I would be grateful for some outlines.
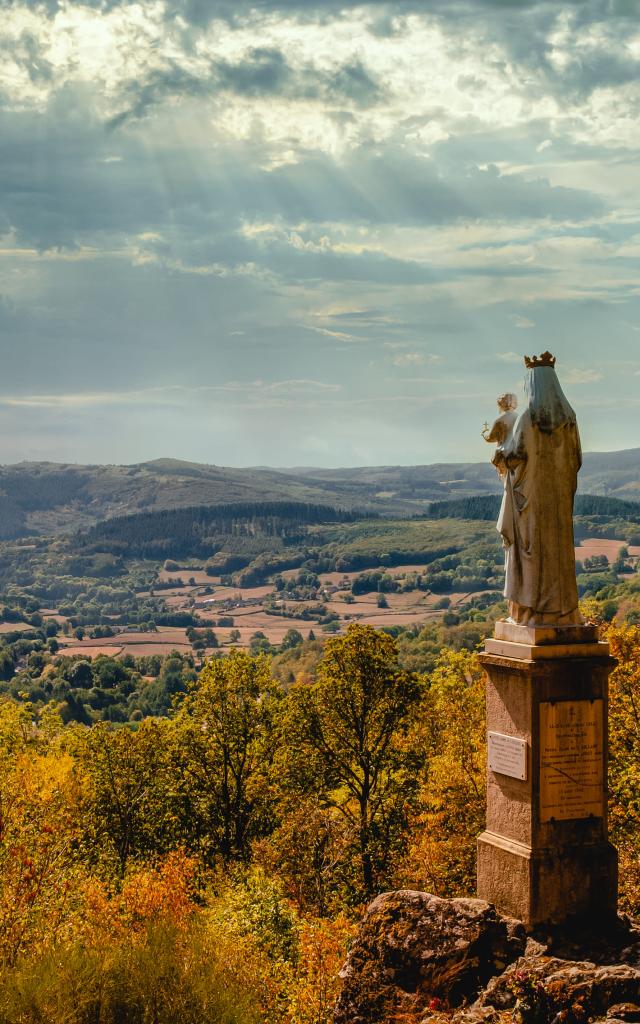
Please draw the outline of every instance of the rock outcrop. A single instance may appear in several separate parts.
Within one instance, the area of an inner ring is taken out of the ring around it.
[[[527,937],[522,923],[500,915],[491,904],[475,899],[444,899],[421,892],[403,890],[380,895],[369,907],[341,975],[344,983],[335,1009],[335,1024],[391,1024],[402,1019],[425,1022],[435,1014],[450,1010],[454,1024],[481,1024],[509,1010],[520,1024],[581,1024],[604,1018],[609,1023],[640,1024],[640,929],[623,917],[590,933],[584,927]]]
[[[487,983],[523,954],[526,942],[525,931],[520,922],[500,916],[492,905],[477,899],[444,899],[421,892],[402,890],[381,895],[370,905],[342,972],[343,985],[335,1013],[335,1024],[371,1024],[393,1019],[400,1014],[430,1008],[449,1008],[474,1000]]]
[[[520,1018],[544,1021],[563,1020],[584,1021],[611,1015],[612,1011],[628,1013],[630,1006],[635,1006],[639,1015],[640,1010],[636,1005],[640,1000],[640,973],[637,968],[623,964],[599,966],[589,961],[569,961],[551,956],[524,956],[501,975],[490,982],[479,1001],[479,1005],[503,1009],[518,1009]]]

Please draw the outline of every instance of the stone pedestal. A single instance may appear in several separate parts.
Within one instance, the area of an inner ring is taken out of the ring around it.
[[[495,637],[486,641],[482,662],[487,672],[487,724],[489,747],[486,830],[478,839],[478,897],[495,904],[500,912],[514,916],[531,928],[545,923],[557,925],[585,915],[603,922],[617,913],[617,853],[607,840],[607,758],[608,676],[615,663],[607,645],[598,641],[595,627],[534,628],[505,623],[497,623]]]

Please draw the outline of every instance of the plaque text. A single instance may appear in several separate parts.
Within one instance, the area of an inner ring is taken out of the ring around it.
[[[548,702],[540,703],[540,822],[603,816],[604,790],[603,767],[603,700],[591,700]]]
[[[525,740],[517,737],[489,731],[488,736],[488,760],[490,770],[514,778],[525,781],[527,777],[527,744]]]

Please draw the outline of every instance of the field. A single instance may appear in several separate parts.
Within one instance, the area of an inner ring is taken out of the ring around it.
[[[163,570],[159,577],[166,583],[192,577],[197,585],[178,585],[162,592],[168,607],[175,611],[185,611],[192,607],[194,614],[204,623],[230,614],[233,619],[233,627],[214,627],[220,643],[229,646],[232,629],[241,634],[233,645],[248,647],[255,632],[262,632],[273,645],[280,644],[289,629],[296,629],[305,634],[311,628],[318,632],[314,622],[303,622],[293,614],[277,614],[266,610],[268,599],[274,595],[273,583],[249,587],[228,586],[196,569],[189,568],[171,571]],[[337,614],[338,622],[335,632],[343,632],[350,622],[359,622],[380,627],[395,625],[421,625],[430,620],[443,617],[444,609],[435,607],[441,599],[439,595],[413,590],[402,593],[389,593],[384,596],[389,607],[378,608],[378,593],[351,595],[351,587],[360,574],[356,571],[344,572],[333,571],[319,575],[319,591],[327,611]],[[429,562],[377,568],[400,582],[409,574],[429,573]],[[480,589],[448,593],[451,609],[486,591]],[[275,606],[281,612],[282,606],[294,613],[301,602],[285,599]],[[117,637],[119,641],[130,647],[135,644],[135,633]],[[284,570],[281,574],[286,581],[297,577],[298,570]],[[206,588],[212,593],[205,593],[200,581],[206,581]],[[349,594],[349,604],[344,600]]]
[[[152,654],[167,654],[176,649],[186,653],[191,651],[191,643],[187,640],[185,629],[160,626],[156,632],[140,632],[128,630],[106,638],[78,640],[64,637],[60,639],[61,653],[69,655],[79,655],[94,657],[98,654],[107,654],[112,655],[131,654],[137,657]]]
[[[5,634],[10,634],[19,631],[30,631],[36,628],[25,622],[20,621],[18,622],[0,622],[0,635]]]
[[[585,558],[597,555],[605,555],[610,563],[615,561],[622,546],[627,546],[630,556],[636,558],[640,557],[640,546],[634,545],[626,545],[624,540],[616,539],[618,540],[599,538],[588,538],[581,541],[580,545],[575,548],[576,558],[583,562]]]
[[[220,648],[249,647],[256,633],[262,633],[273,647],[280,645],[289,630],[294,629],[306,637],[310,631],[321,632],[315,622],[302,620],[296,615],[302,602],[286,598],[278,599],[272,582],[253,586],[235,586],[222,583],[220,576],[212,577],[201,567],[190,565],[176,570],[159,569],[156,579],[164,585],[159,591],[168,610],[193,614],[198,629],[212,624]],[[360,571],[332,571],[319,574],[319,593],[326,611],[337,616],[330,632],[343,632],[352,621],[378,627],[423,625],[427,622],[443,618],[442,595],[415,590],[385,594],[386,607],[379,607],[377,592],[353,595],[350,590]],[[185,627],[158,626],[156,631],[139,631],[132,627],[117,630],[112,637],[78,639],[60,635],[60,654],[93,657],[99,654],[144,656],[152,654],[165,655],[175,651],[185,654],[193,650]],[[576,547],[576,559],[581,560],[603,554],[612,564],[624,543],[622,539],[587,538]],[[376,567],[402,584],[409,574],[428,574],[430,562],[425,559],[421,562]],[[484,587],[470,590],[453,590],[447,593],[449,611],[453,611],[488,592]],[[0,635],[34,628],[25,623],[0,623]],[[67,620],[53,608],[41,609],[46,619],[62,624]],[[296,579],[299,569],[287,569],[280,574],[286,580]],[[634,561],[640,557],[640,547],[631,545],[627,550]],[[425,524],[411,524],[410,534],[421,534]],[[361,540],[352,547],[357,551],[366,550],[367,540]],[[218,619],[231,617],[233,625],[218,625]],[[139,597],[148,596],[152,591],[141,591]],[[441,534],[436,539],[441,544],[445,536]]]
[[[470,607],[475,602],[501,600],[503,555],[493,522],[420,518],[416,519],[373,519],[308,525],[305,530],[317,564],[329,563],[330,568],[312,572],[313,586],[301,586],[306,571],[299,566],[272,570],[268,563],[257,572],[260,559],[231,575],[214,574],[204,561],[190,558],[157,563],[146,561],[131,564],[128,603],[119,609],[114,604],[114,592],[123,593],[117,579],[93,582],[59,576],[59,586],[87,590],[89,602],[106,602],[99,619],[108,629],[91,628],[91,622],[78,632],[77,599],[71,615],[63,601],[43,603],[39,612],[45,624],[55,624],[60,654],[93,658],[100,654],[141,657],[154,654],[164,656],[175,651],[187,656],[195,650],[199,658],[211,652],[214,641],[220,648],[251,647],[259,636],[278,648],[291,629],[306,637],[343,632],[352,621],[380,627],[419,627]],[[611,565],[618,557],[625,538],[589,537],[575,547],[578,561],[604,555]],[[0,622],[0,634],[11,640],[11,634],[36,629],[27,622]],[[286,559],[288,551],[265,538],[267,558]],[[640,546],[628,545],[630,567],[637,563]],[[37,550],[26,546],[17,552],[21,558],[27,550],[34,563],[41,557]],[[374,579],[367,587],[357,586],[367,574]],[[92,554],[89,569],[104,555]],[[232,537],[224,541],[233,557]],[[153,624],[152,619],[165,617],[170,622]],[[145,604],[149,614],[133,612]],[[206,629],[212,630],[216,637],[207,639]],[[247,583],[257,573],[264,578]],[[45,581],[51,571],[45,562]]]
[[[274,595],[273,583],[244,588],[228,586],[196,569],[172,571],[162,570],[158,577],[166,582],[187,577],[196,579],[196,584],[183,584],[161,591],[167,607],[176,612],[191,612],[199,622],[198,628],[205,628],[213,619],[216,637],[221,647],[237,646],[248,648],[255,633],[262,632],[273,646],[280,645],[289,629],[296,629],[306,636],[311,628],[318,633],[316,622],[302,620],[294,615],[300,602],[284,600],[285,614],[277,604],[278,615],[266,609],[268,599]],[[440,598],[436,595],[415,591],[386,594],[387,608],[379,608],[377,593],[350,596],[348,604],[344,599],[359,572],[332,572],[319,576],[324,608],[338,617],[335,632],[343,632],[351,622],[359,622],[379,627],[395,625],[421,625],[444,614],[443,608],[434,609]],[[94,657],[100,654],[141,656],[151,654],[165,655],[172,651],[189,652],[193,649],[185,628],[159,626],[156,631],[138,631],[130,627],[116,631],[114,636],[78,640],[73,636],[59,635],[60,654]],[[415,573],[428,569],[427,565],[402,565],[387,571],[400,581],[408,572]],[[453,609],[479,592],[453,592],[447,596]],[[66,620],[52,609],[47,609],[47,618],[62,624]],[[231,616],[234,626],[218,626],[217,619]],[[0,624],[0,632],[16,631],[16,624]],[[286,571],[283,576],[291,578],[297,571]],[[203,577],[210,593],[204,594]],[[287,607],[293,614],[286,614]]]

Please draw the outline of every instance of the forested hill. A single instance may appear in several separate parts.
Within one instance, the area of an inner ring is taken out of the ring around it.
[[[111,554],[146,558],[195,557],[209,558],[223,549],[225,538],[233,538],[234,551],[252,554],[263,551],[269,540],[278,548],[299,544],[306,536],[306,527],[312,524],[353,522],[356,517],[353,512],[328,506],[289,502],[244,503],[211,506],[189,507],[117,517],[100,522],[85,533],[77,534],[73,541],[78,550],[106,552]],[[249,559],[238,558],[238,565]]]
[[[501,501],[501,494],[473,496],[434,503],[428,509],[428,518],[441,519],[458,519],[482,521],[495,521],[498,517]],[[609,520],[615,519],[640,524],[640,502],[627,501],[598,495],[578,494],[575,499],[574,512],[577,517],[601,518]]]
[[[500,482],[490,462],[412,466],[392,466],[333,469],[304,468],[275,470],[266,468],[237,469],[164,459],[130,466],[84,466],[48,463],[24,463],[0,468],[0,539],[76,531],[110,518],[171,509],[240,503],[291,502],[390,515],[411,515],[425,512],[431,503],[475,496],[499,495]],[[582,493],[640,501],[640,448],[612,453],[586,453],[578,484]]]
[[[385,504],[362,489],[326,486],[321,482],[267,469],[238,469],[194,464],[175,460],[158,461],[129,466],[81,466],[46,463],[24,463],[0,468],[0,540],[34,534],[52,534],[86,529],[105,519],[178,508],[241,503],[290,502],[374,511]]]

